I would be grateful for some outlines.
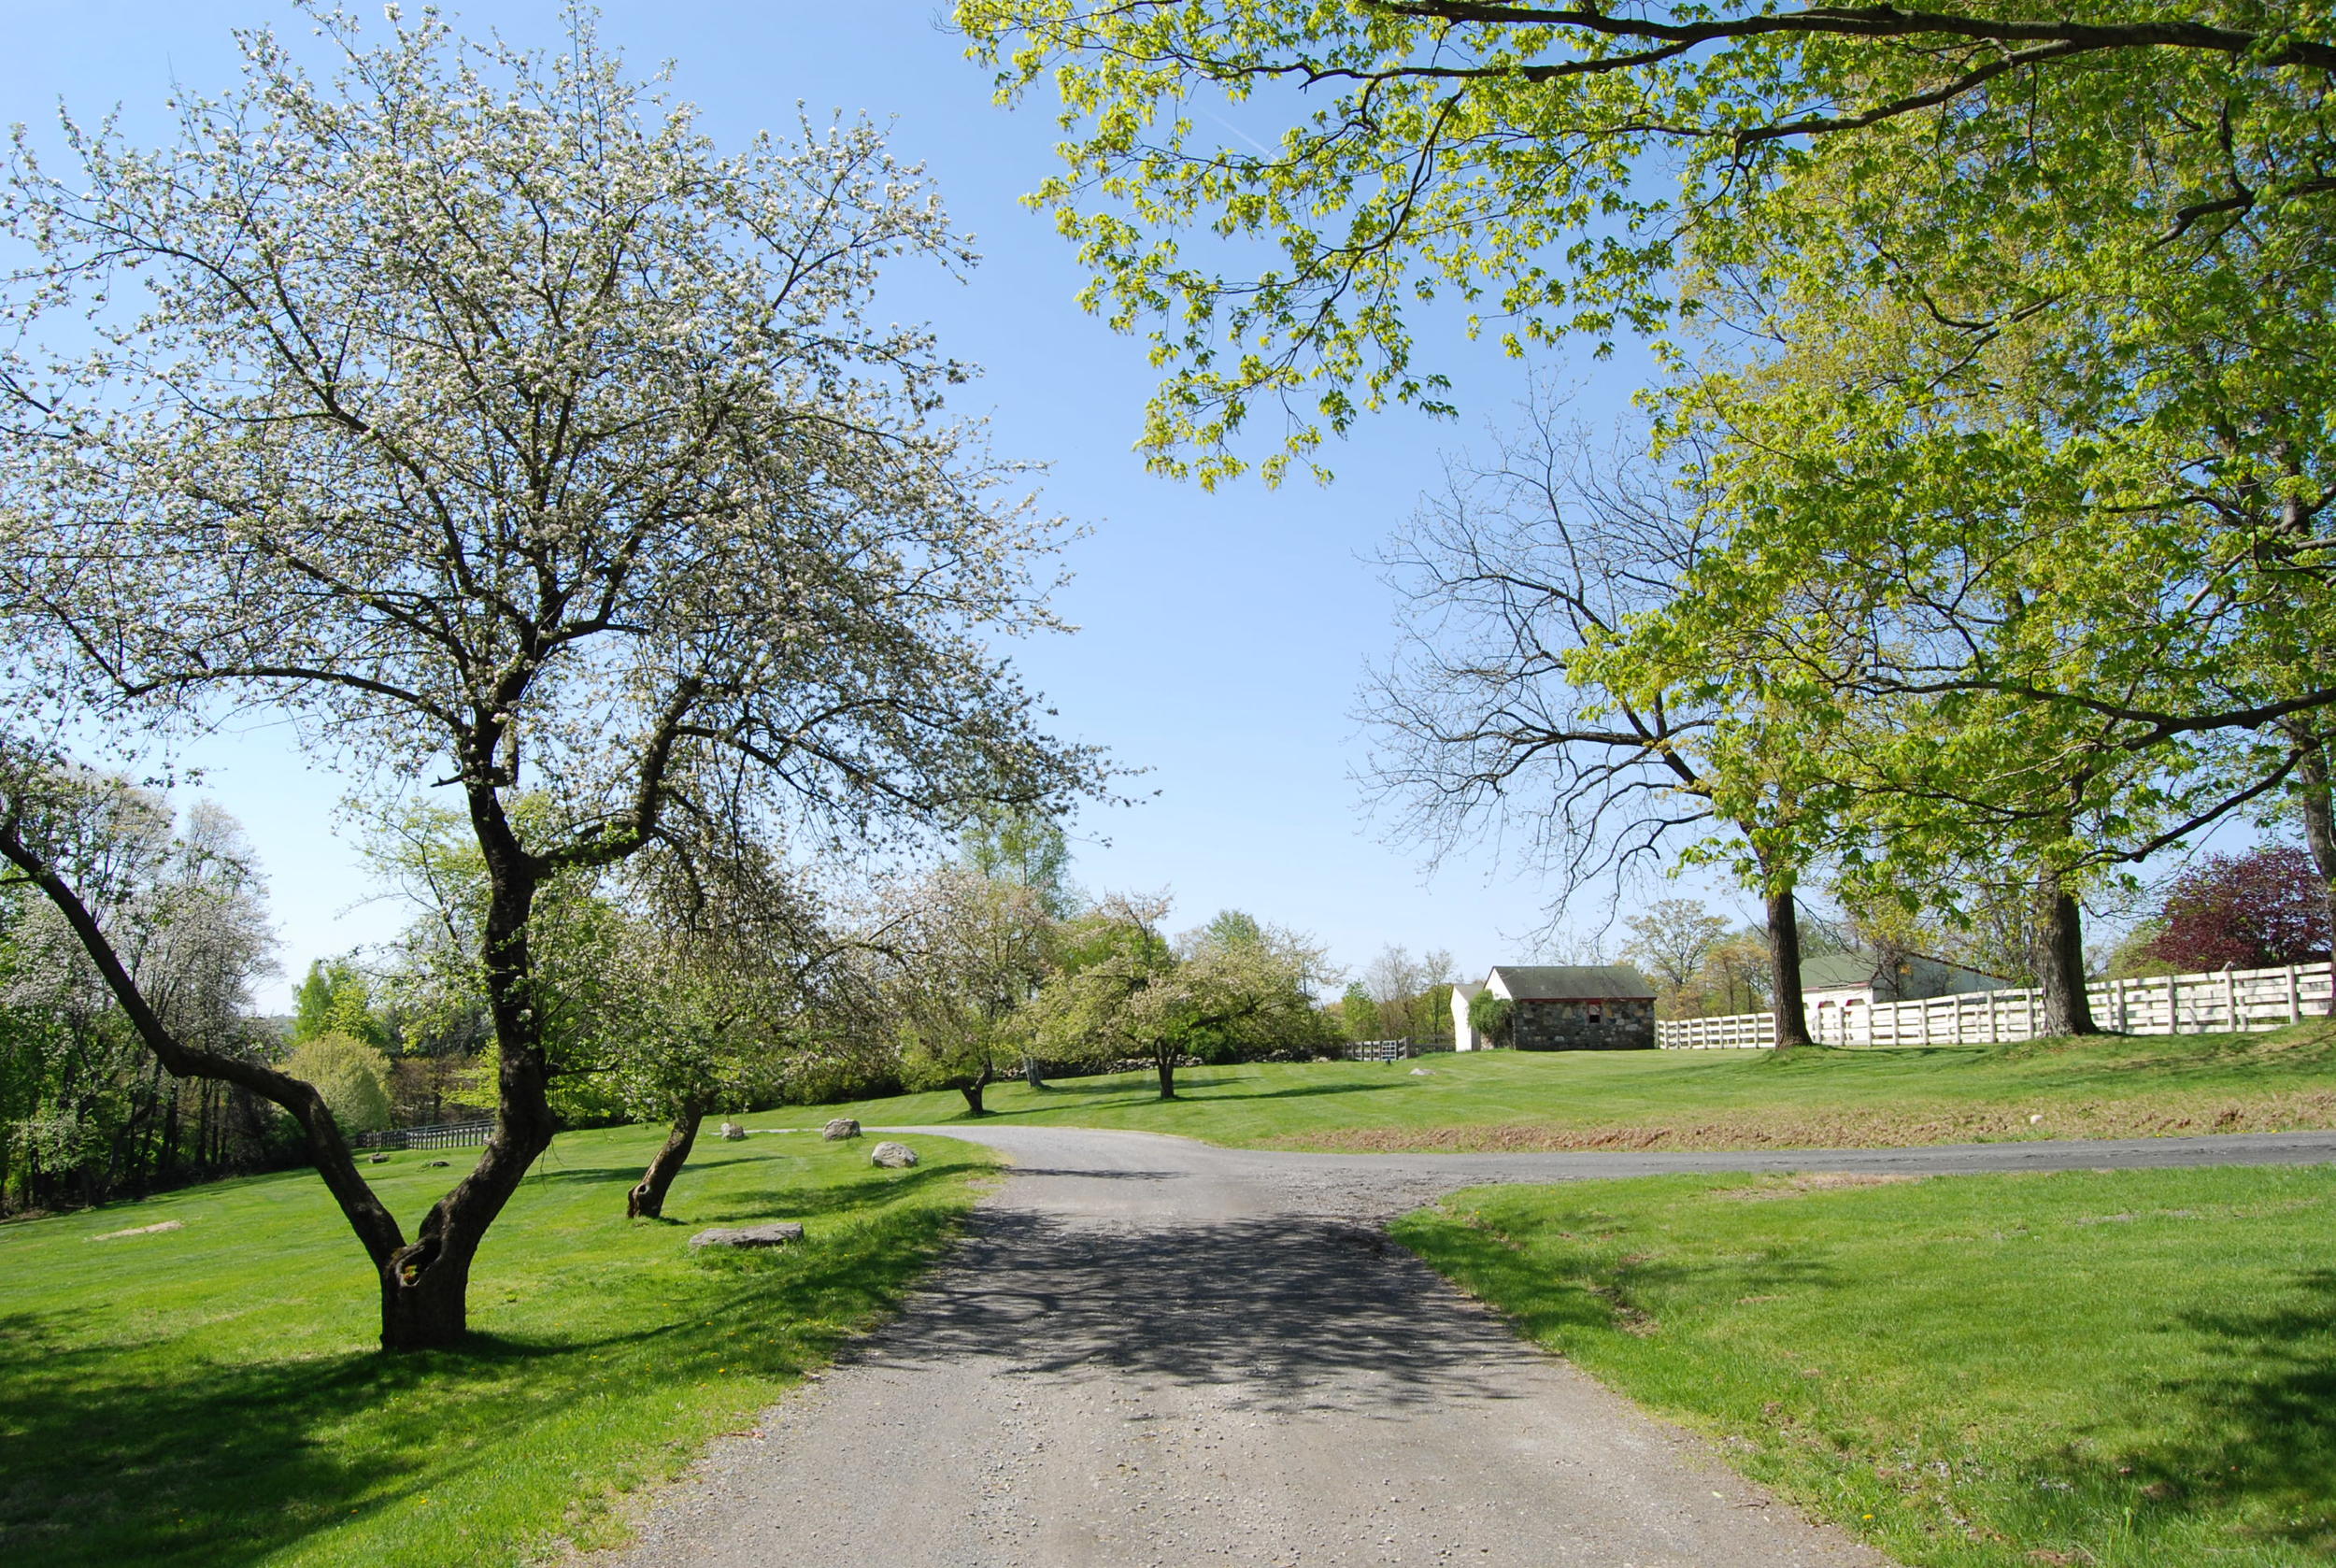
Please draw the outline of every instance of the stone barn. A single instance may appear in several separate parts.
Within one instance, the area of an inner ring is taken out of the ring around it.
[[[1654,989],[1630,965],[1516,965],[1492,967],[1483,988],[1512,1002],[1510,1045],[1521,1050],[1602,1049],[1655,1049]]]

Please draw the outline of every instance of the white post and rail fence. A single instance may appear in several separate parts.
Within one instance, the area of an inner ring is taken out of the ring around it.
[[[2271,968],[2147,976],[2093,982],[2088,988],[2094,1019],[2103,1029],[2140,1036],[2267,1031],[2326,1013],[2330,993],[2330,963],[2321,962]],[[2042,1033],[2043,992],[2032,989],[2010,989],[1906,1001],[1814,1007],[1807,1012],[1812,1038],[1820,1044],[1853,1047],[1900,1047],[2011,1043]],[[1666,1049],[1760,1048],[1774,1045],[1774,1016],[1765,1013],[1657,1021],[1657,1044]]]

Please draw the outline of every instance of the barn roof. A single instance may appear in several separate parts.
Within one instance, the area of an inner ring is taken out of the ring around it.
[[[1631,965],[1495,965],[1488,979],[1514,1000],[1591,1000],[1652,999],[1656,994],[1651,985]]]

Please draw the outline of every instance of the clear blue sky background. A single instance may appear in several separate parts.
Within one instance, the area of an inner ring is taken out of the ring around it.
[[[1018,199],[1050,169],[1054,125],[1044,103],[1004,112],[931,4],[881,0],[845,5],[617,1],[604,12],[603,30],[638,71],[674,61],[676,94],[699,104],[708,133],[731,146],[759,129],[792,130],[799,99],[818,121],[839,110],[890,121],[895,152],[923,163],[987,259],[967,283],[906,274],[892,287],[893,310],[934,324],[946,350],[987,368],[960,408],[992,415],[998,451],[1048,463],[1047,504],[1094,530],[1070,557],[1077,578],[1059,602],[1079,634],[1021,649],[1017,656],[1074,733],[1144,768],[1156,801],[1086,820],[1075,875],[1088,888],[1173,889],[1184,924],[1231,905],[1317,934],[1352,969],[1389,943],[1452,950],[1464,972],[1528,956],[1544,904],[1540,888],[1503,874],[1489,849],[1423,877],[1416,853],[1379,842],[1349,776],[1366,752],[1355,691],[1365,663],[1391,648],[1393,600],[1366,559],[1438,476],[1440,451],[1473,440],[1523,394],[1528,368],[1448,333],[1430,357],[1455,375],[1464,415],[1456,424],[1401,410],[1375,418],[1330,455],[1336,484],[1239,485],[1214,493],[1147,476],[1130,449],[1151,380],[1140,341],[1115,335],[1074,303],[1081,278],[1067,247]],[[14,0],[0,57],[0,120],[27,122],[49,144],[59,97],[90,119],[119,104],[130,134],[150,143],[168,134],[162,103],[173,85],[215,92],[234,79],[233,28],[267,25],[296,35],[306,23],[276,0]],[[280,730],[206,744],[207,791],[242,818],[269,874],[287,982],[315,958],[380,939],[405,916],[376,901],[335,821],[345,781],[293,750]],[[463,29],[550,47],[561,37],[558,7],[539,1],[448,7]],[[1577,408],[1593,418],[1621,411],[1634,384],[1627,360],[1619,365],[1543,365],[1580,385]],[[1714,900],[1741,914],[1749,904],[1721,891]]]

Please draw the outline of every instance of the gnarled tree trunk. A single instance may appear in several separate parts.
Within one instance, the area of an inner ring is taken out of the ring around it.
[[[685,1107],[676,1118],[669,1130],[667,1139],[648,1165],[642,1179],[628,1193],[627,1215],[629,1219],[662,1219],[662,1205],[670,1187],[685,1164],[705,1113],[704,1106],[693,1105]]]
[[[490,893],[483,934],[482,973],[498,1047],[498,1110],[496,1126],[475,1169],[426,1214],[414,1242],[394,1248],[381,1262],[383,1295],[382,1348],[398,1351],[451,1347],[466,1333],[466,1298],[470,1266],[485,1235],[533,1164],[550,1143],[556,1127],[548,1101],[548,1072],[539,1009],[533,995],[528,921],[541,872],[521,848],[491,789],[476,786],[470,792],[471,815],[488,871]]]

